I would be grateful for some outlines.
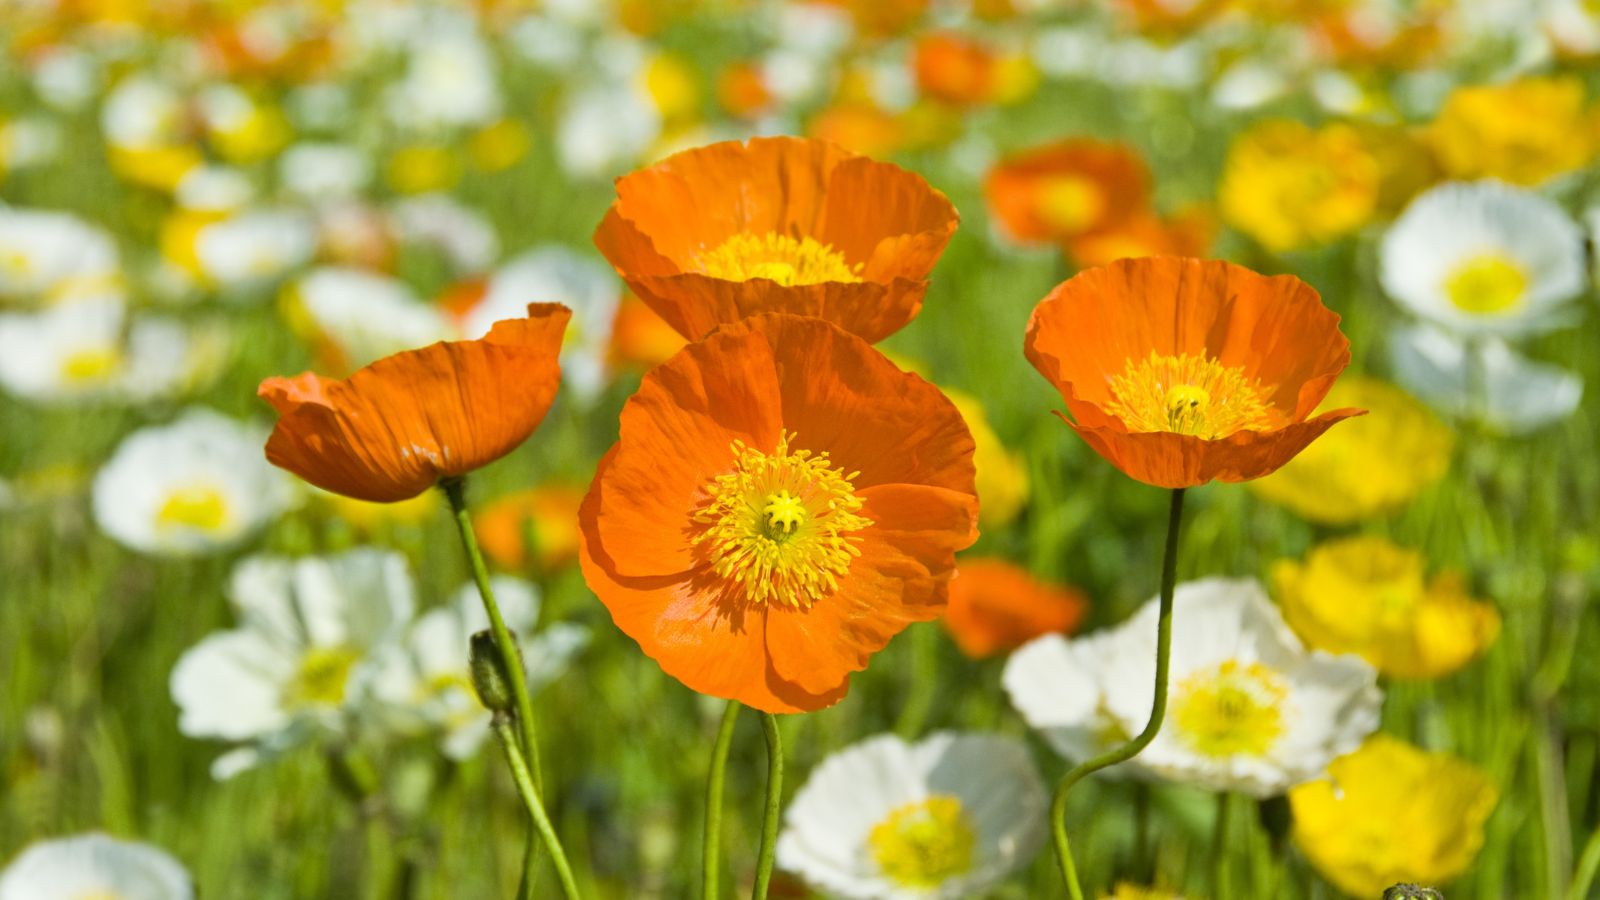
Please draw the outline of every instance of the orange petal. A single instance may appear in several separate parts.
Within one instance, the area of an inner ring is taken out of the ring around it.
[[[1338,421],[1365,414],[1366,410],[1339,409],[1268,432],[1241,431],[1224,438],[1213,440],[1168,432],[1130,433],[1118,427],[1080,426],[1061,416],[1094,450],[1132,478],[1163,488],[1183,488],[1197,486],[1216,480],[1235,483],[1260,478],[1277,470]]]
[[[557,304],[530,305],[528,318],[501,321],[481,340],[438,343],[378,360],[341,381],[306,373],[292,378],[268,378],[257,390],[281,415],[265,447],[268,460],[327,490],[368,501],[393,502],[414,497],[443,478],[467,473],[505,455],[527,438],[546,414],[559,383],[559,348],[571,311]]]
[[[954,491],[917,485],[883,485],[862,491],[863,513],[874,524],[858,533],[860,556],[853,561],[838,590],[807,609],[775,607],[767,615],[766,644],[777,675],[808,691],[821,692],[844,681],[850,672],[865,669],[870,658],[910,623],[938,618],[945,604],[948,583],[954,571],[954,554],[976,540],[976,497]]]

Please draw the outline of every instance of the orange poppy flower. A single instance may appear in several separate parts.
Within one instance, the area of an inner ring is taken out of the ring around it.
[[[686,344],[684,338],[631,292],[625,292],[614,313],[607,359],[612,366],[648,369],[671,357]]]
[[[632,289],[684,337],[696,341],[716,326],[762,312],[787,312],[823,318],[874,342],[905,326],[920,310],[928,275],[957,226],[958,216],[948,199],[915,174],[814,139],[779,137],[719,143],[683,152],[617,180],[617,197],[593,237],[597,246]]]
[[[1056,287],[1033,311],[1024,345],[1027,358],[1061,393],[1072,418],[1062,417],[1096,451],[1132,478],[1162,487],[1183,488],[1216,480],[1244,482],[1273,472],[1338,421],[1364,412],[1344,408],[1308,418],[1350,360],[1349,343],[1338,328],[1339,316],[1324,306],[1315,290],[1293,276],[1267,277],[1232,263],[1170,257],[1128,259],[1083,272]]]
[[[273,377],[261,383],[258,391],[281,415],[266,445],[267,460],[321,488],[361,500],[392,502],[415,497],[444,478],[463,475],[505,455],[531,435],[551,405],[559,382],[558,353],[571,310],[558,304],[531,304],[527,318],[500,321],[480,340],[443,342],[383,358],[338,381],[307,372],[293,378]]]
[[[620,438],[602,460],[580,512],[582,571],[616,623],[671,675],[692,689],[773,713],[821,709],[845,696],[849,676],[910,622],[935,619],[944,609],[955,553],[977,538],[972,438],[954,405],[927,381],[901,370],[863,340],[819,319],[767,313],[724,327],[649,372],[620,415]]]
[[[1087,599],[1075,589],[1044,584],[1035,579],[1023,568],[1001,559],[964,559],[959,562],[958,577],[951,582],[948,608],[943,623],[963,653],[974,660],[1015,649],[1035,638],[1046,634],[1070,632],[1081,622],[1088,605]]]
[[[1184,211],[1173,217],[1163,219],[1152,212],[1137,214],[1105,229],[1070,240],[1067,245],[1068,253],[1081,268],[1103,265],[1119,259],[1161,255],[1182,256],[1199,256],[1210,247],[1216,232],[1216,221],[1209,211],[1197,208]]]
[[[993,91],[996,62],[995,54],[987,47],[961,34],[952,32],[935,32],[918,37],[913,54],[913,69],[919,89],[928,96],[957,105],[975,105],[989,100]]]
[[[1071,139],[1039,147],[1008,158],[989,171],[983,188],[990,211],[1004,233],[1019,243],[1062,243],[1082,235],[1097,232],[1129,216],[1148,209],[1150,173],[1140,156],[1127,146],[1088,139]]]
[[[552,571],[576,558],[578,542],[577,515],[584,491],[579,487],[557,484],[551,484],[506,495],[489,502],[474,517],[474,529],[485,554],[499,565],[510,570],[521,570],[533,563],[542,571]],[[527,559],[531,543],[535,560]]]

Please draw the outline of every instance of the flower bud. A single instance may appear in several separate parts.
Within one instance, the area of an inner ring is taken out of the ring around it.
[[[514,697],[507,665],[490,631],[482,630],[473,634],[470,639],[469,665],[474,688],[483,706],[492,712],[510,714],[514,711]]]

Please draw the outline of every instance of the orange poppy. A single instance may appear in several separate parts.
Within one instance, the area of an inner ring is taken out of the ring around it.
[[[506,495],[489,502],[474,517],[474,529],[484,552],[499,565],[510,570],[521,570],[535,563],[541,571],[551,571],[575,559],[578,545],[577,515],[584,491],[579,487],[551,484]],[[530,545],[536,559],[528,560]]]
[[[685,346],[685,339],[631,292],[624,292],[614,314],[607,357],[609,364],[613,366],[647,369],[669,358]]]
[[[1056,287],[1033,311],[1024,346],[1029,361],[1061,392],[1071,417],[1061,416],[1097,452],[1134,479],[1167,488],[1193,487],[1217,479],[1233,483],[1271,474],[1338,421],[1364,412],[1344,408],[1308,418],[1350,360],[1349,343],[1339,329],[1339,316],[1324,306],[1314,288],[1291,276],[1267,277],[1232,263],[1170,257],[1123,260],[1083,272]]]
[[[668,673],[692,689],[770,712],[797,712],[823,708],[845,696],[849,676],[910,622],[934,619],[943,612],[956,552],[975,541],[977,510],[972,438],[954,405],[926,380],[902,371],[864,341],[822,320],[766,313],[720,329],[649,372],[620,415],[620,439],[603,458],[580,511],[582,571],[618,626]]]
[[[921,36],[915,44],[912,66],[919,89],[926,95],[948,103],[966,106],[980,104],[990,99],[994,88],[996,57],[990,49],[976,41],[955,32],[936,32]]]
[[[1071,139],[1032,149],[1003,160],[988,172],[984,186],[985,196],[992,215],[1004,233],[1019,243],[1062,243],[1082,235],[1094,233],[1148,208],[1150,174],[1140,155],[1125,145],[1088,139]]]
[[[1023,568],[1001,559],[961,559],[957,576],[951,583],[948,609],[942,621],[963,653],[974,660],[1015,649],[1035,638],[1046,634],[1070,632],[1080,624],[1088,606],[1087,598],[1075,589],[1044,584],[1035,579]]]
[[[1161,255],[1184,256],[1199,256],[1210,247],[1216,232],[1215,218],[1207,210],[1194,208],[1165,219],[1152,212],[1137,214],[1105,229],[1070,240],[1066,248],[1079,267],[1103,265],[1119,259]]]
[[[823,318],[874,342],[905,326],[920,310],[928,275],[957,226],[958,216],[948,199],[915,174],[814,139],[779,137],[720,143],[682,152],[616,181],[617,196],[593,237],[597,246],[632,289],[684,337],[695,341],[717,326],[760,312],[787,312]]]
[[[273,377],[262,382],[258,391],[281,415],[266,445],[266,459],[320,488],[362,500],[392,502],[415,497],[444,478],[459,476],[500,458],[522,443],[539,424],[554,399],[559,380],[558,353],[571,310],[558,304],[531,304],[527,318],[500,321],[480,340],[443,342],[383,358],[342,379],[328,379],[309,372],[291,378]]]

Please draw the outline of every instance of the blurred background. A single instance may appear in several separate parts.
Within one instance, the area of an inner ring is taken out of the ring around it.
[[[1453,665],[1385,680],[1384,732],[1484,771],[1499,797],[1478,835],[1435,806],[1402,814],[1466,854],[1450,874],[1450,898],[1564,897],[1599,821],[1600,680],[1593,609],[1600,475],[1592,382],[1600,373],[1586,237],[1600,193],[1594,64],[1600,57],[1600,7],[1582,0],[974,0],[416,2],[163,2],[0,0],[0,791],[0,863],[36,840],[99,830],[165,847],[209,897],[508,897],[520,870],[521,814],[494,747],[454,734],[460,712],[425,666],[413,700],[347,702],[342,684],[353,660],[334,661],[335,702],[300,682],[313,712],[286,706],[272,722],[210,721],[182,711],[181,657],[248,619],[243,559],[395,552],[414,601],[388,610],[397,626],[452,604],[469,575],[439,497],[378,508],[293,484],[259,459],[271,412],[254,395],[261,378],[310,369],[339,376],[382,355],[446,338],[478,335],[531,299],[574,308],[556,407],[528,444],[475,477],[471,496],[494,568],[535,601],[546,800],[587,890],[597,897],[685,897],[696,883],[704,772],[721,707],[669,679],[613,626],[575,568],[576,506],[641,374],[683,343],[616,278],[589,241],[621,175],[683,148],[752,135],[809,134],[916,171],[955,202],[963,223],[934,273],[922,315],[881,348],[953,394],[978,438],[983,537],[968,556],[1005,559],[1082,600],[1077,631],[1117,623],[1155,592],[1166,497],[1106,466],[1049,413],[1061,402],[1020,353],[1028,313],[1053,285],[1084,266],[1155,252],[1221,258],[1306,279],[1343,318],[1368,429],[1269,480],[1192,490],[1179,575],[1258,576],[1282,603],[1282,566],[1353,535],[1405,552],[1416,578],[1341,570],[1328,602],[1369,603],[1441,578],[1493,611],[1494,628],[1418,639],[1470,644]],[[836,707],[786,721],[791,791],[829,754],[873,733],[973,729],[1023,736],[1048,782],[1066,767],[1011,706],[1000,684],[1004,654],[972,659],[937,622],[898,636]],[[1126,880],[1212,897],[1212,800],[1200,787],[1103,781],[1074,794],[1075,843],[1086,883]],[[1408,269],[1467,250],[1519,260],[1518,232],[1536,246],[1519,269],[1472,269],[1481,292],[1545,290],[1525,327],[1476,329],[1405,290]],[[1249,802],[1235,845],[1240,896],[1342,897],[1293,840],[1287,801]],[[754,860],[765,752],[750,716],[734,741],[724,844],[740,892]],[[1399,229],[1413,202],[1443,184],[1494,179],[1537,213],[1488,212],[1511,236],[1447,215]],[[991,896],[1057,896],[1059,880],[1046,850]],[[808,896],[801,880],[785,875],[784,896]],[[1136,825],[1156,849],[1135,852]]]

